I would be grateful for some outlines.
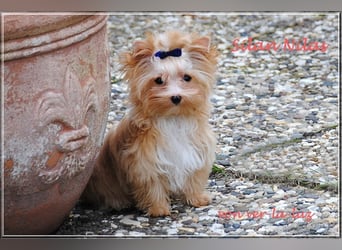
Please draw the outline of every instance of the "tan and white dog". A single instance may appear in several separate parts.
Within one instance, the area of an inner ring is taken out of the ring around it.
[[[109,131],[97,160],[93,175],[85,191],[84,196],[87,200],[103,206],[110,207],[118,210],[126,207],[135,206],[151,216],[165,216],[170,214],[170,196],[177,195],[183,197],[184,201],[193,206],[197,207],[209,204],[211,200],[205,189],[215,156],[216,139],[208,122],[211,108],[210,99],[215,81],[215,75],[217,60],[217,51],[210,43],[210,38],[192,34],[183,34],[176,31],[170,31],[162,34],[148,34],[145,40],[136,41],[131,52],[123,53],[120,58],[125,79],[129,86],[129,99],[131,106],[128,112],[117,128],[113,128]]]

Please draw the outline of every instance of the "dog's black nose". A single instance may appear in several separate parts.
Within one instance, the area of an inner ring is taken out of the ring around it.
[[[172,96],[171,99],[172,103],[175,103],[173,104],[178,105],[181,101],[182,97],[178,95],[176,96]]]

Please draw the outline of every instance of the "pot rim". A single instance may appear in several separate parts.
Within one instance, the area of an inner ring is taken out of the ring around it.
[[[10,40],[6,40],[6,32],[4,35],[4,53],[3,57],[4,61],[7,61],[36,55],[63,48],[70,45],[81,41],[96,33],[105,26],[108,16],[105,14],[97,14],[95,15],[89,15],[84,18],[77,18],[77,22],[70,25],[64,22],[67,17],[63,20],[64,26],[48,30],[48,31],[40,34],[26,37],[20,37]],[[52,25],[50,22],[46,25]],[[4,24],[6,26],[6,18]],[[62,21],[63,17],[59,19]],[[54,28],[56,25],[56,21],[55,23]]]

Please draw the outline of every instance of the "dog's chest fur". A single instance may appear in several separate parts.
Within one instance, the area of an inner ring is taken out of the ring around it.
[[[160,118],[156,123],[156,128],[159,132],[160,136],[157,140],[156,147],[157,167],[169,180],[171,191],[175,192],[182,189],[188,176],[198,169],[202,168],[206,162],[205,157],[205,147],[199,142],[203,141],[198,137],[204,136],[198,133],[198,125],[196,121],[188,118],[174,117],[172,118]]]

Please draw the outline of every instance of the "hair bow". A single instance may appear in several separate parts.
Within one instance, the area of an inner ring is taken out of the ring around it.
[[[176,49],[168,51],[159,51],[155,53],[155,56],[161,58],[159,59],[164,59],[168,57],[169,56],[176,57],[180,57],[182,54],[182,50],[180,48],[176,48]]]

